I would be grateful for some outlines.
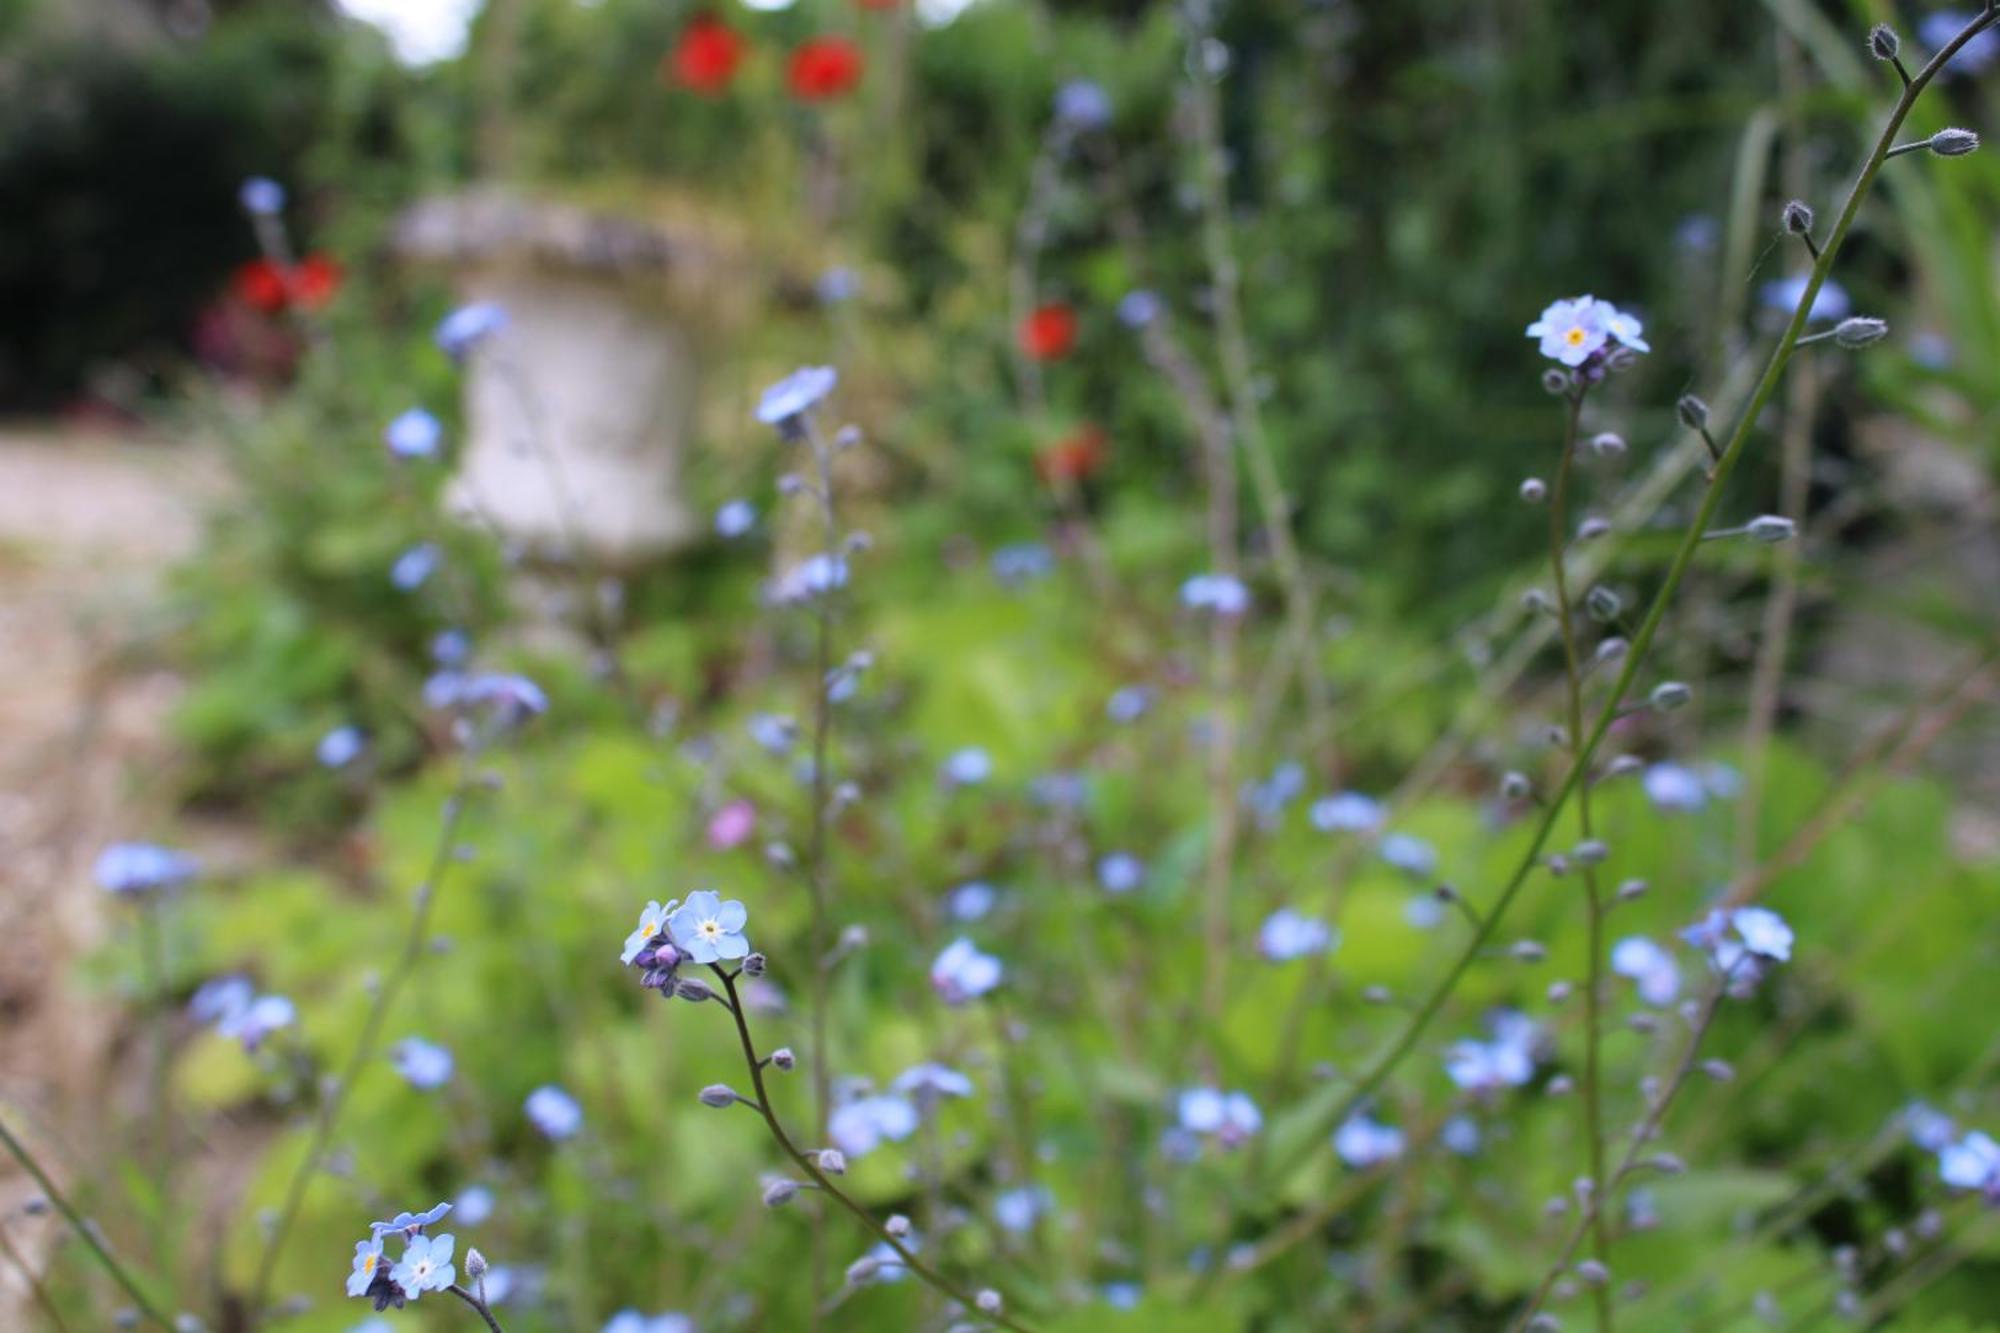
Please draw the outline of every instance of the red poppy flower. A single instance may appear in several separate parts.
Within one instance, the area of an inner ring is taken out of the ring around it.
[[[790,59],[788,77],[790,91],[803,101],[825,101],[844,95],[858,84],[862,71],[862,54],[854,43],[839,37],[822,37],[808,40],[794,49]]]
[[[1078,329],[1078,321],[1075,311],[1066,304],[1053,303],[1040,306],[1024,319],[1019,330],[1019,339],[1022,350],[1033,360],[1052,361],[1066,356],[1074,347]]]
[[[1104,462],[1108,449],[1108,435],[1100,428],[1094,425],[1083,428],[1039,453],[1035,459],[1036,470],[1044,482],[1052,484],[1081,482],[1097,472]]]
[[[239,298],[256,310],[273,314],[283,310],[288,303],[288,284],[283,270],[270,260],[261,258],[246,262],[237,268],[232,279],[233,289]]]
[[[687,23],[661,71],[676,83],[702,96],[716,96],[726,91],[733,79],[747,49],[746,39],[719,19],[704,14]]]
[[[290,278],[289,298],[299,307],[310,310],[321,308],[332,300],[342,284],[345,272],[339,263],[323,254],[313,254],[308,256],[293,269]]]

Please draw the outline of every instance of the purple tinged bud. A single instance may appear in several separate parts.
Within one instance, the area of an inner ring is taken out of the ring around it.
[[[827,1174],[837,1176],[844,1175],[847,1170],[847,1159],[843,1152],[835,1148],[820,1149],[817,1160],[818,1168]]]
[[[465,1269],[467,1276],[476,1282],[483,1277],[489,1268],[488,1262],[482,1252],[475,1247],[467,1250]]]
[[[1649,886],[1647,881],[1639,879],[1633,879],[1622,882],[1615,893],[1619,901],[1624,902],[1633,901],[1645,894]]]
[[[1587,1259],[1576,1264],[1575,1271],[1580,1279],[1592,1286],[1602,1286],[1610,1279],[1610,1272],[1604,1264],[1594,1259]]]
[[[732,1106],[742,1099],[739,1094],[726,1085],[715,1084],[704,1087],[699,1094],[699,1100],[703,1105],[716,1109],[724,1109]]]
[[[1762,515],[1752,520],[1744,529],[1745,534],[1755,541],[1767,544],[1776,544],[1789,540],[1795,535],[1796,526],[1792,519],[1775,515]]]
[[[1677,681],[1667,681],[1660,684],[1654,688],[1649,697],[1650,705],[1656,710],[1662,712],[1673,712],[1687,705],[1691,700],[1691,688],[1684,683]]]
[[[1524,800],[1532,794],[1532,783],[1526,775],[1518,771],[1509,771],[1502,776],[1500,790],[1503,797],[1513,801]]]
[[[1602,458],[1612,458],[1621,457],[1627,452],[1627,444],[1623,437],[1613,432],[1602,432],[1593,436],[1589,442],[1590,447],[1595,454]]]
[[[784,1072],[791,1072],[796,1066],[796,1058],[794,1052],[788,1047],[782,1047],[773,1052],[770,1057],[770,1062],[773,1067]]]
[[[911,1223],[908,1217],[901,1214],[894,1214],[889,1217],[884,1224],[884,1228],[890,1236],[900,1239],[907,1236],[911,1229]]]
[[[1616,619],[1622,608],[1622,601],[1616,592],[1605,586],[1599,585],[1592,587],[1586,595],[1585,602],[1588,613],[1595,619],[1601,622],[1608,622]]]
[[[1566,1096],[1574,1090],[1574,1081],[1569,1075],[1558,1075],[1551,1078],[1544,1088],[1549,1096],[1556,1097]]]
[[[675,996],[686,1001],[698,1003],[715,998],[716,991],[698,978],[681,978],[675,984]]]
[[[1669,1175],[1680,1175],[1686,1171],[1686,1163],[1678,1156],[1671,1153],[1661,1153],[1641,1161],[1638,1165]]]
[[[1785,204],[1782,213],[1782,223],[1785,231],[1790,234],[1809,237],[1814,225],[1814,213],[1811,207],[1802,201],[1794,199]]]
[[[765,974],[767,966],[766,956],[760,952],[753,952],[745,958],[741,969],[745,975],[753,978],[761,977]]]
[[[864,1255],[849,1265],[844,1274],[848,1285],[857,1286],[866,1284],[876,1276],[882,1266],[881,1261],[871,1255]]]
[[[1981,145],[1978,134],[1961,128],[1948,128],[1939,131],[1930,138],[1927,144],[1933,153],[1940,156],[1953,157],[1972,153]]]
[[[1571,854],[1579,864],[1590,865],[1602,864],[1609,856],[1609,846],[1601,840],[1591,839],[1578,844]]]
[[[1886,62],[1895,60],[1899,52],[1899,38],[1895,31],[1885,23],[1878,23],[1868,33],[1868,46],[1870,53],[1875,59]]]
[[[1546,948],[1540,942],[1529,940],[1522,940],[1513,945],[1510,952],[1513,958],[1520,962],[1533,964],[1542,962],[1546,957]]]
[[[1603,536],[1611,530],[1610,522],[1600,517],[1589,517],[1579,524],[1577,535],[1579,541],[1593,540]]]
[[[1547,485],[1541,478],[1529,477],[1520,483],[1519,492],[1520,498],[1525,502],[1531,504],[1540,504],[1547,497]]]
[[[1690,430],[1704,430],[1708,424],[1710,413],[1708,405],[1700,398],[1692,394],[1682,395],[1676,406],[1677,414],[1682,424]]]
[[[1548,1001],[1551,1005],[1559,1005],[1564,1003],[1574,994],[1574,987],[1572,983],[1567,981],[1555,981],[1548,986],[1545,993]]]
[[[978,1292],[975,1298],[975,1304],[980,1312],[990,1315],[998,1315],[1003,1309],[1003,1298],[999,1292],[988,1287]]]
[[[782,1207],[792,1202],[800,1189],[796,1181],[780,1178],[771,1181],[764,1186],[761,1196],[763,1206],[774,1209]]]
[[[1701,1069],[1708,1077],[1717,1082],[1730,1082],[1734,1077],[1734,1069],[1728,1062],[1718,1059],[1708,1059],[1701,1062]]]
[[[1559,396],[1567,394],[1571,390],[1572,382],[1570,375],[1562,370],[1551,368],[1544,371],[1541,380],[1542,387],[1548,394]]]
[[[1888,336],[1889,327],[1886,321],[1876,317],[1854,316],[1840,321],[1834,329],[1834,339],[1841,347],[1853,350],[1864,348],[1882,340]]]

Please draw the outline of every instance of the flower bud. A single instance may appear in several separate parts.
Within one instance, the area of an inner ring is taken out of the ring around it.
[[[1611,636],[1599,643],[1594,653],[1595,660],[1600,664],[1611,663],[1622,659],[1629,649],[1629,642],[1621,636]]]
[[[762,1190],[761,1199],[763,1206],[774,1209],[782,1207],[792,1202],[799,1190],[797,1182],[787,1178],[777,1178],[768,1182]]]
[[[1557,981],[1549,984],[1545,991],[1546,998],[1551,1005],[1559,1005],[1566,1002],[1574,993],[1574,984],[1567,981]]]
[[[1589,442],[1589,446],[1596,455],[1602,458],[1614,458],[1624,456],[1628,447],[1623,437],[1613,432],[1602,432],[1593,436]]]
[[[1510,952],[1514,960],[1525,963],[1539,963],[1546,958],[1546,947],[1539,942],[1531,940],[1522,940],[1511,946]]]
[[[1608,622],[1616,619],[1622,608],[1622,602],[1618,595],[1611,589],[1602,585],[1592,586],[1587,594],[1585,601],[1587,611],[1595,619],[1601,622]]]
[[[691,1002],[700,1002],[715,998],[715,991],[709,985],[697,978],[687,977],[678,979],[675,984],[675,997]]]
[[[1868,46],[1870,53],[1875,59],[1886,62],[1895,60],[1899,52],[1899,39],[1895,31],[1886,24],[1877,24],[1868,33]]]
[[[1686,1164],[1680,1157],[1671,1153],[1661,1153],[1642,1161],[1638,1165],[1669,1175],[1678,1175],[1685,1172]]]
[[[872,1280],[878,1273],[881,1267],[881,1261],[872,1256],[864,1255],[849,1265],[845,1273],[847,1283],[854,1286],[862,1285]]]
[[[1970,154],[1980,146],[1979,135],[1961,128],[1948,128],[1939,131],[1929,139],[1928,146],[1933,153],[1941,156],[1950,157]]]
[[[1709,418],[1709,407],[1702,399],[1692,394],[1685,394],[1677,401],[1676,410],[1680,421],[1686,428],[1699,431],[1706,428]]]
[[[1856,316],[1841,320],[1834,330],[1834,339],[1840,346],[1850,349],[1864,348],[1887,337],[1889,330],[1888,324],[1880,318]]]
[[[1616,894],[1617,899],[1622,902],[1634,901],[1642,896],[1647,892],[1649,885],[1647,881],[1640,879],[1631,879],[1623,882],[1619,885]]]
[[[1677,681],[1667,681],[1659,684],[1651,692],[1649,700],[1653,708],[1661,712],[1672,712],[1684,707],[1691,701],[1691,688],[1684,683]]]
[[[908,1235],[911,1229],[911,1223],[907,1216],[900,1214],[893,1214],[884,1222],[884,1230],[892,1237],[900,1239]]]
[[[1776,544],[1789,540],[1795,535],[1796,527],[1791,519],[1774,515],[1763,515],[1752,520],[1745,528],[1745,534],[1753,540],[1767,544]]]
[[[744,959],[742,970],[745,975],[753,978],[761,977],[765,974],[767,966],[767,958],[762,952],[752,952]]]
[[[1601,1262],[1595,1259],[1585,1259],[1575,1265],[1575,1271],[1582,1280],[1593,1286],[1602,1286],[1609,1280],[1610,1274],[1608,1268]]]
[[[1522,594],[1520,604],[1523,610],[1532,613],[1546,613],[1552,610],[1552,603],[1547,593],[1538,588],[1531,588]]]
[[[1553,1076],[1544,1087],[1547,1095],[1554,1097],[1566,1096],[1573,1092],[1575,1087],[1574,1079],[1567,1074]]]
[[[794,1052],[788,1047],[782,1047],[771,1053],[770,1062],[773,1067],[783,1072],[791,1072],[796,1066],[796,1058]]]
[[[1548,872],[1552,877],[1563,877],[1569,872],[1570,864],[1568,857],[1560,853],[1552,853],[1545,858],[1545,865]]]
[[[701,1103],[706,1106],[717,1109],[724,1109],[732,1106],[741,1100],[740,1095],[726,1085],[714,1084],[703,1088],[698,1095]]]
[[[847,1168],[847,1161],[843,1152],[833,1148],[826,1148],[819,1152],[817,1162],[819,1169],[829,1175],[845,1175]]]
[[[998,1315],[1003,1307],[1003,1299],[1000,1293],[988,1287],[978,1292],[975,1298],[975,1304],[980,1312],[990,1315]]]
[[[1794,199],[1784,205],[1781,216],[1784,229],[1787,233],[1802,236],[1809,236],[1813,228],[1814,220],[1814,213],[1811,207],[1802,201]]]
[[[1503,775],[1500,784],[1500,791],[1504,798],[1515,801],[1526,799],[1532,792],[1532,781],[1524,774],[1518,771],[1509,771]]]
[[[485,1275],[489,1268],[488,1261],[480,1250],[475,1247],[469,1249],[466,1256],[465,1269],[467,1276],[476,1282]]]
[[[1600,517],[1589,517],[1579,524],[1577,532],[1577,540],[1582,541],[1594,540],[1607,534],[1611,528],[1610,522]]]
[[[1609,857],[1609,847],[1603,840],[1591,839],[1580,843],[1573,849],[1572,856],[1579,864],[1588,865],[1602,864]]]
[[[1545,391],[1552,395],[1560,396],[1568,393],[1573,385],[1570,375],[1563,371],[1551,368],[1543,372],[1541,383]]]
[[[1522,501],[1531,504],[1541,503],[1547,496],[1547,485],[1541,478],[1529,477],[1520,483],[1519,494]]]
[[[1728,1082],[1734,1078],[1734,1069],[1728,1062],[1718,1059],[1707,1059],[1702,1062],[1700,1067],[1707,1076],[1717,1082]]]

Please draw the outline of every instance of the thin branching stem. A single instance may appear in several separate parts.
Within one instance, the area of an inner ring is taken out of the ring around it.
[[[1895,104],[1850,189],[1796,305],[1711,472],[1700,503],[1636,632],[1614,684],[1587,735],[1571,739],[1575,749],[1563,783],[1552,795],[1517,864],[1486,913],[1484,928],[1475,932],[1390,1044],[1331,1106],[1313,1119],[1319,1131],[1330,1130],[1376,1093],[1415,1048],[1471,966],[1478,960],[1532,872],[1567,802],[1584,783],[1591,764],[1628,693],[1714,519],[1729,478],[1745,452],[1756,423],[1775,392],[1805,330],[1810,311],[1888,155],[1895,136],[1931,79],[1973,38],[2000,20],[2000,11],[1989,10],[1976,17],[1924,66]],[[1300,1135],[1292,1160],[1275,1163],[1281,1173],[1314,1148],[1320,1133]]]
[[[475,1311],[483,1320],[491,1333],[505,1333],[504,1329],[493,1314],[487,1303],[471,1291],[454,1283],[446,1289]]]
[[[377,1054],[385,1022],[399,994],[424,955],[437,894],[455,854],[459,829],[476,784],[477,748],[463,755],[460,776],[444,807],[437,838],[425,874],[418,887],[409,929],[396,962],[376,991],[362,1025],[360,1036],[337,1080],[328,1088],[318,1107],[307,1149],[293,1172],[254,1276],[246,1317],[252,1329],[262,1321],[279,1258],[303,1204],[306,1191],[325,1158],[353,1085]]]
[[[765,1081],[766,1063],[758,1056],[744,1006],[737,991],[737,972],[711,964],[727,995],[726,1006],[733,1018],[754,1096],[740,1099],[759,1114],[781,1151],[822,1191],[877,1236],[897,1255],[900,1262],[927,1284],[963,1307],[968,1313],[1016,1333],[1028,1333],[1027,1328],[1005,1313],[981,1312],[973,1295],[920,1259],[908,1245],[862,1205],[843,1192],[833,1178],[820,1169],[816,1154],[800,1150],[777,1116]]]
[[[1566,735],[1573,740],[1583,729],[1583,672],[1567,568],[1567,529],[1568,501],[1584,394],[1580,388],[1568,400],[1562,449],[1549,502],[1549,551],[1556,620],[1565,666]],[[1585,1057],[1581,1086],[1589,1175],[1594,1195],[1606,1187],[1601,1066],[1603,963],[1603,904],[1596,867],[1587,861],[1579,867],[1586,894],[1588,958],[1585,979]],[[1593,1290],[1599,1329],[1608,1333],[1616,1326],[1610,1292],[1600,1283]],[[1595,1257],[1609,1269],[1610,1231],[1599,1209],[1592,1230]],[[1576,793],[1577,822],[1582,839],[1593,838],[1589,791],[1587,784]],[[1475,934],[1484,926],[1474,913]]]
[[[0,1118],[0,1139],[10,1154],[34,1180],[41,1193],[72,1227],[107,1273],[127,1295],[142,1316],[163,1328],[172,1329],[173,1321],[161,1311],[153,1299],[114,1255],[97,1227],[82,1216],[73,1203],[56,1185],[53,1179],[4,1120]]]

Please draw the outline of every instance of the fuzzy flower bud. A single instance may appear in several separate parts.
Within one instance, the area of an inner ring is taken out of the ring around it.
[[[900,1239],[907,1236],[911,1229],[911,1222],[907,1216],[900,1214],[893,1214],[884,1222],[884,1229],[892,1237]]]
[[[742,969],[744,975],[754,978],[763,976],[767,969],[767,958],[762,952],[753,952],[744,959]]]
[[[1677,681],[1667,681],[1655,686],[1649,697],[1652,707],[1661,712],[1673,712],[1685,706],[1691,701],[1691,688],[1684,683]]]
[[[761,1199],[763,1206],[774,1209],[782,1207],[792,1202],[799,1190],[798,1182],[785,1178],[777,1178],[768,1182],[762,1190]]]
[[[1612,589],[1601,585],[1591,587],[1585,598],[1586,609],[1593,618],[1601,622],[1608,622],[1616,619],[1622,607],[1622,600]]]
[[[1545,391],[1552,395],[1560,396],[1568,393],[1572,386],[1571,378],[1566,372],[1552,368],[1543,372],[1541,383]]]
[[[791,1072],[796,1066],[796,1056],[790,1047],[782,1047],[773,1052],[770,1057],[770,1062],[773,1067],[783,1072]]]
[[[1880,318],[1857,316],[1844,319],[1834,329],[1834,339],[1840,346],[1850,349],[1864,348],[1887,337],[1889,330],[1888,323]]]
[[[1511,801],[1526,799],[1532,792],[1532,781],[1524,774],[1518,771],[1509,771],[1503,775],[1500,784],[1501,795]]]
[[[1976,133],[1960,128],[1947,128],[1936,133],[1928,141],[1929,150],[1939,156],[1952,157],[1970,154],[1980,147],[1980,139]]]
[[[466,1257],[465,1270],[468,1277],[476,1282],[485,1275],[489,1268],[489,1264],[482,1252],[475,1247],[468,1250]]]
[[[1795,535],[1796,527],[1791,519],[1774,515],[1762,515],[1752,520],[1743,531],[1753,540],[1767,544],[1776,544],[1789,540]]]
[[[1877,24],[1868,33],[1868,46],[1870,53],[1875,59],[1886,62],[1894,60],[1898,56],[1900,43],[1897,33],[1886,24]]]
[[[679,978],[675,984],[675,994],[678,998],[691,1002],[701,1002],[715,998],[715,992],[709,985],[697,978]]]
[[[1705,401],[1692,394],[1686,394],[1679,399],[1676,406],[1677,415],[1684,426],[1692,430],[1703,430],[1709,421],[1709,408]]]
[[[1614,458],[1623,456],[1627,450],[1627,444],[1623,437],[1613,432],[1600,432],[1591,438],[1588,445],[1596,455],[1602,458]]]
[[[1640,879],[1633,879],[1622,882],[1617,888],[1616,896],[1619,901],[1626,902],[1633,901],[1643,896],[1649,888],[1648,882]]]
[[[1580,843],[1573,849],[1572,856],[1579,864],[1594,865],[1603,863],[1609,856],[1608,844],[1600,840],[1592,839]]]
[[[838,1149],[828,1148],[820,1150],[817,1160],[819,1169],[829,1175],[845,1175],[847,1168],[846,1156]]]
[[[1531,504],[1541,503],[1547,496],[1547,485],[1541,478],[1531,477],[1522,481],[1519,488],[1519,494],[1522,501]]]
[[[1600,517],[1589,517],[1579,524],[1577,534],[1577,541],[1586,541],[1601,538],[1611,530],[1610,522]]]
[[[733,1106],[741,1099],[738,1093],[726,1085],[714,1084],[703,1088],[698,1095],[701,1103],[705,1106],[717,1109],[723,1109]]]
[[[1585,1259],[1575,1266],[1575,1273],[1585,1282],[1593,1286],[1601,1286],[1609,1280],[1610,1274],[1608,1268],[1597,1259]]]
[[[1003,1299],[1000,1293],[993,1289],[987,1288],[978,1292],[975,1298],[975,1303],[979,1311],[988,1315],[998,1315],[1003,1307]]]
[[[1784,205],[1781,216],[1784,230],[1791,235],[1810,236],[1814,223],[1814,213],[1811,207],[1802,201],[1794,199]]]

